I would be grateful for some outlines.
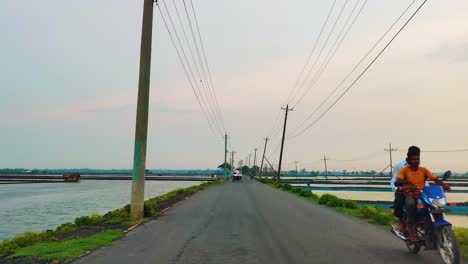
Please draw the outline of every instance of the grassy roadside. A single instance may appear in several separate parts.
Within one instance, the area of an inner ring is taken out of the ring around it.
[[[326,206],[335,208],[337,211],[356,217],[363,219],[371,223],[383,226],[387,226],[390,227],[392,223],[396,221],[392,210],[373,206],[360,206],[357,202],[352,200],[342,199],[334,195],[328,194],[318,195],[309,190],[304,190],[298,187],[295,187],[289,184],[277,183],[265,178],[258,179],[258,181],[276,188],[304,198],[312,202],[318,203]],[[461,253],[465,259],[468,259],[468,228],[454,227],[454,231],[460,246]]]
[[[208,182],[198,185],[181,189],[177,189],[161,196],[149,199],[144,202],[144,219],[138,223],[130,219],[130,205],[109,212],[103,215],[94,214],[90,216],[77,217],[73,223],[65,223],[53,230],[48,230],[41,232],[28,232],[14,237],[14,238],[0,242],[0,263],[13,263],[17,264],[26,263],[64,263],[76,258],[100,246],[110,245],[115,240],[123,236],[125,232],[132,229],[137,225],[151,220],[159,216],[161,211],[183,200],[197,192],[222,183],[218,181],[216,182]]]

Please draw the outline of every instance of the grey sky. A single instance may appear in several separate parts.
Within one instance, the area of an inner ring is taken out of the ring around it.
[[[132,164],[142,6],[143,1],[111,0],[56,1],[50,0],[27,2],[7,0],[0,2],[0,32],[2,39],[0,46],[0,167],[20,167],[59,168],[63,167],[130,168]],[[291,162],[298,159],[300,168],[321,169],[321,157],[324,153],[334,160],[328,165],[333,169],[384,169],[389,155],[382,150],[390,141],[401,150],[414,144],[428,150],[468,148],[468,124],[465,120],[468,113],[468,18],[468,2],[461,0],[442,1],[431,0],[421,11],[381,58],[357,84],[319,123],[301,136],[286,142],[285,151],[285,169],[293,168]],[[284,1],[248,0],[230,1],[194,0],[219,101],[229,135],[231,149],[237,151],[236,158],[244,159],[255,147],[262,148],[262,139],[270,133],[282,102],[289,93],[312,47],[332,1]],[[151,105],[147,164],[151,168],[210,168],[222,163],[224,145],[212,135],[190,88],[156,8],[155,10],[151,91]],[[317,84],[290,115],[289,131],[294,130],[342,79],[411,1],[407,0],[369,0],[356,24]],[[430,169],[468,171],[468,152],[459,153],[423,154],[423,162]],[[271,143],[269,154],[279,143],[277,136]],[[403,158],[405,152],[396,152],[394,160]],[[277,164],[278,152],[269,157]],[[337,0],[337,7],[343,6],[344,0]],[[337,161],[356,159],[353,163]],[[356,0],[350,0],[348,6],[352,6]]]

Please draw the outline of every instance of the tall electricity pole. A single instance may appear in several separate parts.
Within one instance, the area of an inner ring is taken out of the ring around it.
[[[227,151],[228,153],[227,146],[227,133],[225,133],[225,138],[224,136],[225,141],[225,145],[224,158],[224,179],[226,179],[227,175]]]
[[[151,64],[152,31],[153,21],[153,8],[154,0],[144,0],[142,28],[140,56],[139,80],[137,106],[134,150],[133,174],[130,210],[131,218],[135,220],[139,220],[143,218],[144,214],[144,197],[145,181],[146,157],[148,121],[149,99]]]
[[[256,165],[256,160],[257,148],[255,148],[254,151],[254,162],[253,167],[257,166]]]
[[[248,160],[248,165],[250,169],[251,166],[251,153],[249,153]]]
[[[325,155],[324,154],[324,158],[322,160],[324,161],[325,167],[325,171],[326,183],[328,181],[328,177],[327,162],[326,164],[327,159]]]
[[[234,155],[236,152],[235,151],[231,151],[231,168],[234,169],[233,165],[234,167]]]
[[[298,175],[298,169],[297,165],[299,161],[296,160],[294,161],[295,165],[296,175]]]
[[[280,152],[280,156],[277,175],[277,182],[280,182],[280,178],[282,161],[283,152],[284,144],[286,129],[287,119],[288,113],[289,111],[293,111],[293,109],[289,109],[289,107],[287,104],[286,108],[281,107],[282,110],[285,110],[285,115],[283,131],[282,138],[281,148]]]
[[[390,160],[390,175],[392,178],[393,174],[393,168],[392,155],[392,151],[397,151],[397,149],[396,148],[392,148],[391,142],[389,145],[389,148],[387,149],[384,148],[384,151],[388,151],[389,152]]]
[[[268,140],[268,137],[266,137],[265,140],[265,142],[263,154],[260,168],[260,177],[262,177],[263,169],[263,163],[265,158],[265,154]]]

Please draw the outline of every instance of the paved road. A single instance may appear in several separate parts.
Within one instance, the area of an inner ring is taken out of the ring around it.
[[[389,231],[349,216],[338,213],[332,209],[320,206],[285,192],[246,179],[243,184],[237,183],[226,183],[198,194],[169,210],[161,217],[140,227],[122,239],[114,243],[112,247],[102,248],[75,263],[175,263],[239,264],[262,263],[277,264],[294,263],[399,263],[440,263],[439,257],[431,250],[415,256],[408,253],[403,243],[393,236]]]

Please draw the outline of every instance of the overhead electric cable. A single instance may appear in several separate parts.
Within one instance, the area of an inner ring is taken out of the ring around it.
[[[383,53],[394,40],[419,11],[424,5],[427,1],[428,0],[424,0],[423,2],[418,8],[405,23],[392,38],[378,54],[364,70],[348,87],[323,113],[312,123],[297,134],[289,138],[289,139],[294,138],[298,136],[303,133],[318,122],[329,110],[335,106],[338,101],[342,98],[367,71]]]
[[[305,97],[311,89],[316,83],[329,64],[347,36],[357,19],[361,14],[368,0],[365,0],[363,4],[356,15],[344,34],[343,33],[360,1],[361,0],[357,0],[355,5],[348,18],[344,24],[341,30],[327,55],[326,55],[325,59],[317,72],[314,77],[309,83],[300,98],[296,102],[292,107],[296,107]]]
[[[196,62],[195,56],[194,56],[192,48],[189,42],[189,38],[188,38],[178,9],[176,4],[175,0],[172,0],[173,5],[179,21],[183,34],[186,44],[188,48],[189,53],[195,67],[196,71],[198,75],[198,80],[202,80],[201,72],[200,71],[199,67]],[[161,0],[163,1],[165,0]]]
[[[209,127],[211,131],[217,140],[218,143],[219,141],[217,133],[216,135],[216,130],[214,129],[209,117],[208,116],[202,104],[190,77],[189,73],[182,57],[176,44],[173,36],[170,30],[166,20],[159,5],[158,4],[158,9],[161,15],[162,20],[169,35],[174,48],[175,48],[177,54],[182,66],[190,85],[198,103],[199,104],[203,114],[205,117],[209,125]]]
[[[468,152],[468,149],[454,149],[450,150],[421,150],[421,152],[430,153],[446,153],[463,152]],[[399,150],[402,151],[406,151],[404,150]]]
[[[224,121],[221,110],[219,106],[216,90],[214,88],[211,71],[208,63],[205,46],[204,45],[202,36],[194,6],[192,0],[190,0],[191,5],[194,18],[199,37],[203,55],[208,74],[209,80],[214,97],[218,112],[220,118],[224,129],[226,130],[225,127]]]
[[[187,21],[188,21],[191,34],[195,48],[197,54],[198,62],[202,71],[203,77],[204,75],[204,80],[208,80],[208,79],[204,63],[203,62],[201,55],[200,50],[196,36],[193,27],[189,13],[187,7],[185,0],[183,0],[183,2],[185,13],[187,17]],[[220,126],[223,127],[218,110],[216,110],[216,105],[213,93],[212,93],[209,82],[207,81],[205,87],[205,83],[203,83],[201,79],[200,81],[201,85],[204,89],[205,94],[208,98],[208,100],[212,109],[215,113],[214,115],[217,120],[217,122],[221,124]]]
[[[319,34],[310,53],[299,75],[294,84],[293,88],[286,99],[282,105],[284,105],[288,102],[290,98],[294,93],[294,92],[306,69],[309,64],[313,54],[321,37],[328,22],[332,12],[336,4],[336,0],[334,0],[334,1],[323,24]]]
[[[347,80],[355,71],[370,54],[380,43],[387,35],[400,20],[403,16],[411,7],[415,2],[417,0],[413,0],[410,4],[394,22],[373,46],[363,57],[354,67],[351,71],[338,85],[327,97],[319,106],[315,108],[313,112],[290,134],[295,134],[295,131],[299,130],[301,126],[307,122],[333,95]]]
[[[180,38],[171,16],[168,8],[164,0],[161,0],[167,13],[168,18],[172,27],[178,43],[188,67],[189,71],[190,72],[193,79],[196,84],[195,86],[199,92],[199,96],[201,99],[202,104],[205,106],[205,110],[210,118],[211,122],[218,132],[222,135],[224,134],[223,130],[220,125],[217,121],[216,119],[216,115],[212,113],[214,109],[210,109],[210,105],[209,101],[204,98],[202,91],[201,93],[203,87],[197,80],[193,72],[192,67],[191,67],[184,48],[180,40]],[[159,4],[158,7],[159,9]],[[201,86],[202,88],[199,87]],[[205,94],[206,96],[206,91]]]
[[[296,90],[296,95],[304,86],[304,85],[309,78],[313,71],[324,50],[326,47],[330,38],[336,27],[349,1],[350,0],[346,0],[346,1],[342,7],[340,12],[337,17],[327,37],[314,62],[309,70],[308,74],[307,75],[303,80],[300,85],[298,90]],[[294,99],[295,95],[294,95],[288,103]]]
[[[193,63],[198,74],[198,79],[200,82],[200,86],[201,84],[203,88],[203,79],[206,78],[206,74],[203,78],[200,72],[199,67],[203,67],[197,65],[197,62],[194,55],[193,56],[193,51],[187,36],[178,8],[176,3],[175,0],[172,0],[174,7],[176,13],[181,27],[183,32],[183,35],[193,62]],[[207,100],[209,104],[210,110],[215,112],[215,115],[218,115],[219,112],[216,105],[211,101]],[[218,122],[218,125],[221,129],[222,130],[226,131],[223,122],[215,116],[216,118],[216,122]],[[187,19],[191,19],[188,16]],[[205,90],[205,96],[206,94],[206,88]]]

